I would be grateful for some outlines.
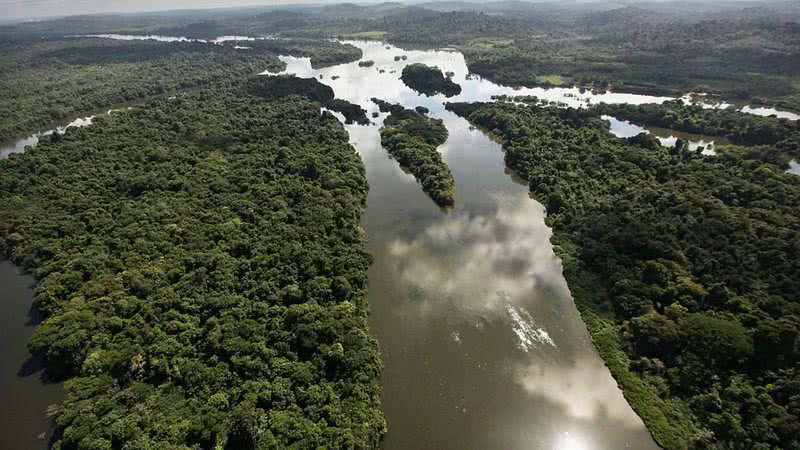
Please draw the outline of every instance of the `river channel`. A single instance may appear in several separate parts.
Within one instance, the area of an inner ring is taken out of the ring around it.
[[[412,175],[405,173],[380,145],[379,129],[385,115],[381,114],[372,126],[347,125],[351,140],[366,165],[370,189],[367,209],[362,220],[375,260],[368,274],[372,332],[377,336],[385,359],[383,401],[389,429],[382,446],[386,449],[551,449],[555,450],[644,449],[657,448],[637,415],[633,412],[594,349],[563,278],[561,264],[553,252],[543,206],[528,196],[528,189],[505,170],[501,145],[442,107],[445,101],[489,101],[494,94],[530,95],[576,106],[598,96],[575,89],[510,89],[469,75],[462,54],[450,51],[405,51],[385,44],[354,42],[375,65],[361,68],[355,63],[314,70],[306,58],[282,58],[287,64],[286,72],[319,79],[333,88],[337,97],[359,104],[370,113],[379,111],[369,98],[376,97],[408,107],[426,106],[432,116],[444,120],[450,137],[439,149],[455,176],[456,207],[443,212],[422,191]],[[420,62],[454,73],[453,78],[464,90],[454,98],[420,96],[398,79],[404,65]],[[664,100],[652,97],[605,93],[604,101],[641,103]],[[394,61],[401,54],[408,59]]]
[[[534,95],[546,101],[573,106],[600,103],[660,103],[668,98],[618,93],[594,94],[574,88],[544,89],[512,89],[469,75],[463,56],[456,51],[409,51],[377,42],[351,42],[365,52],[362,59],[376,62],[373,67],[360,67],[357,62],[315,70],[306,58],[282,57],[289,73],[316,78],[333,88],[337,97],[363,106],[370,116],[379,109],[370,100],[372,96],[408,107],[426,106],[432,117],[443,119],[450,136],[439,149],[455,176],[456,205],[447,211],[439,208],[423,192],[413,176],[403,171],[380,145],[379,130],[386,114],[378,114],[371,126],[346,125],[350,139],[366,165],[370,191],[362,223],[375,259],[369,273],[369,302],[371,306],[371,330],[377,337],[384,357],[383,404],[389,429],[381,447],[388,449],[546,449],[554,450],[657,449],[639,417],[632,411],[595,349],[575,306],[550,242],[551,231],[545,224],[545,208],[529,196],[527,187],[505,169],[501,145],[443,108],[444,101],[490,101],[493,95]],[[34,437],[47,429],[42,410],[61,395],[59,386],[45,383],[24,347],[36,318],[30,311],[32,280],[6,263],[0,265],[2,331],[8,350],[0,376],[3,407],[2,428],[4,442],[20,449],[45,447],[45,442]],[[420,96],[398,79],[404,65],[420,62],[448,71],[464,90],[454,98]]]

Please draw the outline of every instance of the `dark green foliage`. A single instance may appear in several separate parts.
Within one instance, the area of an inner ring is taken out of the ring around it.
[[[286,66],[274,54],[258,54],[229,47],[196,43],[125,42],[106,39],[67,39],[0,47],[0,141],[17,138],[53,124],[80,115],[86,115],[94,110],[179,90],[237,79],[266,70],[280,71]]]
[[[387,39],[392,42],[419,44],[438,46],[463,44],[481,36],[500,36],[519,33],[524,34],[530,31],[530,22],[511,18],[471,12],[440,12],[427,10],[419,8],[410,8],[409,10],[386,16],[372,27],[387,31]]]
[[[60,139],[0,162],[0,251],[37,277],[36,306],[48,316],[29,341],[30,350],[46,355],[48,373],[66,381],[63,411],[57,416],[56,449],[170,448],[376,448],[386,427],[380,408],[380,359],[376,342],[368,333],[365,291],[370,260],[358,222],[368,194],[365,171],[343,128],[330,114],[320,114],[319,105],[294,95],[273,101],[247,95],[243,87],[233,86],[148,101],[132,110],[101,117],[90,127],[70,130]]]
[[[436,148],[447,140],[448,132],[442,121],[426,117],[413,110],[405,109],[399,105],[392,105],[384,101],[373,99],[384,113],[391,110],[391,114],[387,117],[381,130],[381,144],[399,163],[404,168],[411,172],[421,184],[424,191],[440,206],[449,206],[454,204],[455,200],[454,180],[449,168]]]
[[[577,85],[598,90],[612,89],[627,92],[678,96],[691,91],[713,92],[731,100],[755,103],[777,103],[791,109],[800,110],[800,91],[794,81],[800,72],[800,42],[797,38],[797,23],[789,22],[777,12],[767,19],[738,19],[731,17],[713,20],[692,19],[661,13],[656,21],[643,21],[635,15],[626,15],[618,10],[607,12],[616,19],[605,23],[554,21],[543,24],[530,23],[528,33],[520,33],[509,20],[507,32],[480,33],[462,47],[470,71],[506,85],[529,86]]]
[[[800,419],[797,398],[784,396],[775,386],[796,383],[795,369],[800,360],[797,331],[800,327],[800,177],[788,174],[772,163],[771,153],[781,153],[780,148],[762,147],[760,151],[730,145],[721,156],[706,157],[687,151],[616,140],[590,112],[499,104],[450,104],[447,108],[503,138],[507,165],[528,179],[532,193],[545,204],[568,282],[596,343],[629,400],[660,444],[670,450],[691,447],[721,449],[794,448],[800,445],[795,425]],[[794,124],[727,111],[698,112],[698,123],[720,126],[720,134],[746,137],[748,131],[736,128],[756,123],[771,127],[778,143],[788,141],[795,132]],[[654,107],[628,108],[619,111],[647,112]],[[664,115],[678,106],[664,105]]]
[[[312,68],[319,68],[356,61],[362,57],[362,50],[352,45],[321,39],[265,39],[261,40],[236,42],[232,41],[226,42],[227,47],[237,45],[250,47],[253,52],[265,52],[269,54],[286,55],[310,58]]]
[[[732,366],[740,365],[752,355],[753,349],[752,339],[747,330],[738,322],[714,317],[710,317],[699,314],[690,314],[679,321],[681,339],[688,353],[695,356],[711,369],[725,369]]]
[[[235,42],[218,45],[189,42],[116,41],[108,39],[82,38],[68,39],[0,46],[0,141],[10,140],[80,115],[87,115],[93,111],[156,95],[166,94],[195,87],[240,79],[265,70],[276,72],[284,69],[286,65],[276,57],[282,55],[310,57],[314,67],[358,60],[362,52],[354,46],[322,40],[275,39],[241,42],[237,44],[253,47],[249,50],[234,49]]]
[[[278,75],[276,76],[260,76],[249,80],[249,90],[252,94],[271,99],[293,95],[301,96],[320,103],[325,107],[343,114],[347,124],[357,123],[361,125],[366,125],[370,123],[366,115],[366,110],[345,100],[334,98],[334,91],[328,86],[313,78],[300,78],[293,75]]]
[[[772,117],[763,117],[750,114],[743,114],[732,109],[707,109],[699,105],[688,105],[679,100],[657,105],[603,105],[596,107],[597,111],[642,125],[663,127],[685,132],[724,137],[733,143],[750,146],[769,145],[794,157],[800,157],[800,121],[794,121]]]
[[[313,101],[321,103],[326,103],[334,100],[334,93],[333,89],[326,85],[321,83],[315,78],[300,78],[293,75],[277,75],[275,76],[260,76],[251,78],[248,82],[248,88],[251,93],[262,97],[270,99],[292,95],[303,96]]]
[[[402,105],[397,104],[393,104],[384,100],[375,98],[371,98],[371,101],[377,105],[380,111],[385,113],[389,112],[398,114],[398,115],[402,114],[405,109]]]
[[[326,107],[330,109],[342,113],[345,117],[347,125],[348,124],[356,123],[360,125],[368,125],[370,122],[366,115],[366,110],[357,105],[341,99],[333,99],[325,104]]]
[[[454,82],[448,77],[444,76],[438,67],[432,67],[419,63],[415,63],[404,67],[400,78],[409,87],[427,96],[431,96],[439,94],[443,94],[447,97],[451,97],[461,93],[461,86]]]

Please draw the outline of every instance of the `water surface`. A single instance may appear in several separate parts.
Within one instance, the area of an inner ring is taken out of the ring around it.
[[[728,143],[726,139],[719,137],[714,137],[691,133],[682,132],[665,128],[655,127],[643,127],[628,121],[618,119],[612,116],[602,115],[602,119],[609,121],[610,125],[610,132],[614,135],[621,138],[628,138],[636,136],[642,133],[649,134],[653,134],[664,147],[675,147],[679,139],[685,143],[689,150],[694,151],[700,149],[702,154],[709,155],[716,155],[715,147],[716,143],[724,144]]]
[[[41,369],[41,361],[30,356],[26,344],[40,318],[32,308],[34,279],[30,276],[19,272],[15,266],[4,260],[0,264],[0,340],[3,344],[3,356],[0,360],[0,431],[2,442],[0,448],[18,450],[46,448],[50,429],[50,422],[44,414],[48,406],[59,402],[63,396],[60,384],[51,383]]]
[[[576,309],[550,243],[551,231],[544,223],[545,210],[505,168],[501,145],[442,107],[444,101],[490,101],[493,95],[531,95],[560,104],[576,106],[599,101],[640,103],[661,102],[663,98],[619,93],[592,94],[575,89],[511,89],[469,75],[462,54],[452,51],[407,51],[380,43],[353,42],[364,51],[363,59],[377,62],[373,68],[358,67],[358,62],[314,70],[308,59],[285,57],[288,72],[319,79],[333,88],[337,96],[363,106],[370,115],[378,109],[369,99],[377,97],[409,107],[427,106],[434,117],[443,119],[451,137],[439,149],[455,175],[457,205],[449,211],[440,210],[422,191],[415,179],[401,169],[380,146],[379,128],[386,115],[381,114],[371,126],[347,125],[351,140],[364,161],[370,185],[368,207],[362,220],[375,260],[369,273],[372,330],[378,339],[385,359],[383,403],[390,429],[381,447],[388,449],[552,449],[557,450],[642,449],[657,448],[638,416],[633,412],[597,354]],[[14,405],[20,413],[3,421],[7,433],[21,442],[13,448],[37,448],[24,441],[41,428],[39,411],[60,397],[60,390],[35,376],[13,376],[3,382],[4,404]],[[454,80],[463,86],[462,94],[452,98],[420,96],[398,80],[403,66],[420,61],[454,73]],[[2,302],[3,320],[22,329],[5,340],[20,348],[4,362],[16,371],[29,357],[25,348],[27,315],[13,314],[14,307],[28,314],[31,280],[6,267],[9,286],[17,282],[20,288]],[[406,55],[408,60],[394,61],[396,55]],[[20,386],[11,392],[5,386]]]
[[[505,168],[501,145],[442,107],[444,101],[489,101],[493,94],[532,95],[570,105],[584,96],[576,89],[511,89],[468,75],[462,54],[450,51],[406,51],[379,43],[354,42],[364,51],[363,59],[376,61],[375,67],[364,68],[352,63],[313,71],[307,58],[284,58],[289,73],[316,78],[334,88],[337,97],[362,105],[370,114],[378,109],[368,99],[377,97],[409,107],[426,106],[433,116],[444,120],[450,138],[439,149],[455,176],[456,206],[443,212],[380,146],[379,128],[386,115],[380,114],[373,126],[347,125],[353,143],[365,162],[370,186],[368,205],[362,223],[375,259],[369,273],[369,297],[372,329],[384,353],[383,399],[389,430],[382,447],[386,449],[537,449],[576,450],[657,448],[637,415],[630,408],[596,352],[575,307],[551,245],[543,206],[529,197],[527,186],[517,183]],[[452,98],[420,96],[397,79],[404,65],[421,62],[454,72],[454,81],[462,85],[462,94]],[[645,103],[659,100],[647,96],[604,94],[609,98]],[[408,60],[395,62],[394,55],[408,55]]]
[[[61,126],[42,132],[38,132],[34,133],[29,136],[10,142],[4,144],[0,144],[0,159],[4,159],[13,153],[21,153],[25,151],[27,147],[35,147],[38,143],[41,137],[49,136],[55,133],[63,134],[67,128],[76,127],[82,127],[90,125],[95,116],[94,115],[75,119]],[[111,113],[112,109],[107,112]]]
[[[796,161],[797,160],[793,160],[789,162],[789,169],[785,172],[796,175],[800,175],[800,162]]]

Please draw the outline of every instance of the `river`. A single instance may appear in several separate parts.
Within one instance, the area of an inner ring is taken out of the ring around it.
[[[363,60],[375,60],[374,67],[359,67],[357,62],[314,70],[306,58],[283,57],[289,73],[317,78],[334,89],[337,97],[362,105],[370,115],[378,109],[369,99],[373,96],[409,107],[424,106],[445,123],[450,137],[440,150],[455,176],[456,202],[454,209],[441,210],[424,194],[414,177],[404,172],[380,145],[379,128],[386,115],[382,113],[371,126],[346,125],[351,141],[365,163],[370,187],[368,205],[362,220],[375,261],[368,274],[372,332],[377,336],[385,360],[383,404],[390,430],[381,446],[386,449],[549,449],[553,450],[648,449],[658,448],[636,414],[631,409],[593,347],[562,274],[561,263],[553,252],[543,206],[528,196],[528,188],[505,170],[501,145],[442,107],[444,101],[490,101],[493,95],[534,95],[547,101],[576,106],[600,101],[638,103],[661,102],[665,98],[617,93],[594,94],[576,89],[511,89],[469,75],[462,54],[452,51],[407,51],[378,42],[352,42],[364,51]],[[41,412],[61,396],[59,386],[41,382],[40,372],[19,371],[29,357],[24,346],[35,318],[29,318],[32,280],[5,264],[0,267],[3,279],[3,336],[9,348],[2,375],[3,411],[4,442],[14,442],[10,448],[42,448],[32,440],[47,427]],[[454,73],[453,78],[464,90],[454,98],[419,96],[398,79],[403,66],[420,61]],[[394,61],[397,55],[407,55],[407,60]]]
[[[21,273],[9,262],[0,262],[0,339],[3,343],[3,356],[0,361],[0,429],[2,448],[19,450],[45,448],[50,430],[49,421],[44,414],[49,405],[57,403],[63,398],[60,384],[51,383],[41,369],[41,361],[31,356],[27,349],[26,342],[41,319],[32,308],[34,280],[31,276]]]
[[[500,144],[443,108],[443,101],[489,101],[494,94],[534,95],[558,103],[576,104],[594,96],[575,89],[510,89],[469,75],[462,54],[450,51],[406,51],[379,43],[352,42],[364,51],[363,60],[375,60],[375,66],[366,68],[354,63],[313,70],[308,59],[285,57],[288,73],[319,79],[333,88],[337,97],[360,105],[371,113],[379,110],[369,100],[376,97],[408,107],[424,106],[445,123],[450,137],[440,150],[455,176],[456,204],[452,210],[441,210],[380,146],[379,127],[386,115],[380,114],[373,126],[346,125],[351,141],[365,162],[370,188],[363,224],[375,259],[369,273],[369,297],[372,331],[377,337],[385,359],[383,401],[389,429],[382,446],[386,449],[551,449],[555,450],[638,449],[657,448],[637,415],[631,409],[594,349],[569,293],[558,258],[553,253],[543,205],[529,197],[527,188],[506,171]],[[419,96],[398,79],[403,66],[419,61],[454,73],[453,79],[464,88],[461,95],[452,98]],[[604,94],[605,101],[653,102],[659,98],[622,94]],[[406,55],[408,60],[394,61],[396,55]]]

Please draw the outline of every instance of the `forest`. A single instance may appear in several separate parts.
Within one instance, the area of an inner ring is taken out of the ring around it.
[[[420,183],[424,191],[441,207],[452,206],[455,202],[454,178],[449,168],[437,148],[447,140],[448,132],[441,120],[427,117],[424,108],[413,110],[404,108],[400,105],[393,105],[379,99],[372,99],[379,107],[382,112],[390,112],[381,131],[381,144],[393,158],[397,160],[401,167],[411,172]]]
[[[683,148],[667,149],[648,134],[625,140],[612,136],[596,111],[504,104],[460,104],[448,104],[448,109],[502,138],[507,166],[528,180],[531,193],[546,206],[554,244],[572,293],[596,345],[628,399],[660,445],[668,449],[698,448],[737,449],[796,448],[800,443],[800,372],[796,369],[800,358],[800,284],[800,179],[773,162],[775,154],[784,151],[777,145],[731,146],[718,156],[704,156]],[[747,114],[708,110],[701,122],[721,127],[719,134],[734,135]],[[667,117],[675,105],[641,108],[644,116],[658,110]],[[793,138],[782,134],[779,143]],[[789,127],[774,126],[788,134]]]
[[[165,43],[149,41],[119,41],[95,38],[56,38],[33,43],[7,43],[0,46],[0,142],[20,137],[36,130],[52,128],[54,124],[103,108],[107,108],[158,95],[167,95],[225,80],[241,79],[266,70],[276,72],[285,69],[285,64],[276,57],[282,54],[311,58],[312,65],[321,66],[358,60],[362,52],[355,47],[334,42],[301,40],[273,41],[248,41],[245,45],[254,47],[248,50],[235,49],[235,42],[218,45],[188,42]]]
[[[462,87],[451,80],[449,76],[446,77],[438,67],[433,67],[418,63],[414,63],[404,67],[400,78],[407,86],[424,95],[431,96],[442,94],[448,97],[452,97],[461,93]]]
[[[506,1],[483,3],[449,2],[412,5],[390,2],[371,5],[283,5],[246,9],[233,9],[216,12],[194,11],[175,15],[76,17],[0,26],[0,47],[15,42],[29,43],[49,34],[68,35],[117,32],[121,33],[179,35],[204,39],[225,35],[326,39],[380,39],[391,43],[433,47],[450,46],[462,51],[471,72],[501,83],[519,86],[581,86],[593,89],[679,96],[690,91],[715,93],[730,101],[774,105],[800,112],[800,88],[795,79],[800,68],[800,8],[795,3],[767,0],[755,7],[719,2],[688,3],[676,1],[637,3],[624,6],[602,2],[582,4],[536,3]],[[247,42],[265,51],[312,57],[312,64],[318,67],[348,60],[351,49],[328,43],[322,47],[302,41],[287,43],[278,38]]]
[[[0,162],[0,252],[36,277],[35,305],[46,317],[29,342],[30,351],[46,356],[46,370],[55,380],[64,380],[65,401],[58,408],[53,448],[69,449],[170,448],[375,448],[386,428],[380,405],[381,356],[367,325],[367,270],[371,261],[359,223],[367,192],[365,169],[340,123],[329,113],[320,113],[320,104],[295,95],[268,98],[249,94],[251,81],[232,81],[168,98],[153,98],[127,111],[97,117],[95,125],[58,134],[33,149]]]
[[[228,41],[226,46],[243,46],[255,51],[275,55],[288,55],[298,57],[306,57],[310,59],[312,68],[318,68],[357,61],[363,56],[361,50],[352,45],[317,39],[261,39],[248,41]]]
[[[694,91],[718,102],[773,106],[800,112],[800,6],[794,2],[764,1],[755,6],[669,1],[648,3],[530,3],[514,1],[263,6],[222,10],[66,17],[0,26],[0,143],[122,104],[131,108],[96,117],[96,125],[43,138],[36,148],[0,161],[0,254],[36,277],[35,306],[46,317],[29,342],[30,351],[45,358],[47,374],[64,384],[65,399],[56,409],[52,449],[188,448],[378,448],[388,427],[381,408],[381,355],[368,327],[367,272],[372,261],[360,221],[368,190],[365,168],[333,110],[349,124],[370,125],[365,108],[339,98],[319,79],[254,74],[286,70],[281,54],[307,58],[315,69],[362,60],[361,49],[333,38],[385,41],[408,49],[454,47],[463,56],[470,74],[510,86],[568,87],[677,97]],[[447,108],[502,141],[507,166],[527,181],[531,195],[544,205],[569,288],[603,361],[657,442],[665,449],[762,450],[800,448],[800,176],[785,174],[791,160],[800,160],[800,122],[672,101],[659,105],[596,105],[582,110],[537,106],[541,99],[497,96],[498,103],[450,103]],[[427,110],[371,99],[385,116],[380,144],[441,208],[455,205],[455,178],[437,148],[448,140],[447,128]],[[673,130],[727,139],[714,156],[661,145],[653,135],[614,138],[603,115]],[[423,95],[457,96],[463,88],[436,66],[409,64],[402,71],[402,82]],[[121,41],[86,36],[99,33],[158,34],[206,39],[227,35],[264,38],[217,43]],[[371,60],[359,62],[362,73],[381,69]]]
[[[326,108],[341,113],[345,118],[345,124],[351,124],[368,125],[370,122],[366,115],[366,111],[359,106],[342,99],[334,98],[333,89],[314,78],[300,78],[293,75],[278,75],[276,76],[259,76],[248,80],[247,88],[251,94],[271,99],[293,95],[302,96],[319,103]]]
[[[600,105],[594,108],[601,113],[610,115],[645,126],[656,126],[685,132],[724,137],[734,143],[747,146],[769,145],[773,156],[779,156],[800,158],[800,122],[772,117],[764,117],[748,114],[743,114],[731,108],[719,109],[710,109],[697,105],[686,104],[681,99],[657,105],[653,104],[639,105]],[[785,161],[782,167],[787,167]]]

